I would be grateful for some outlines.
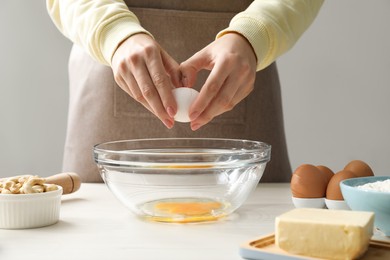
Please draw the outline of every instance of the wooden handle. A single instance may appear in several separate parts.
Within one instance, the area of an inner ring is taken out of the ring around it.
[[[50,176],[45,178],[45,183],[54,184],[61,186],[63,189],[63,194],[69,194],[75,192],[79,189],[81,185],[81,181],[79,175],[75,173],[71,172],[64,172],[66,173],[61,173]]]

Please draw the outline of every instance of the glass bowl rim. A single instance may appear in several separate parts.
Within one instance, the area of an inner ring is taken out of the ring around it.
[[[116,160],[110,160],[110,163],[103,158],[98,157],[101,154],[143,156],[166,156],[168,157],[174,155],[183,158],[189,158],[194,155],[199,155],[200,151],[194,152],[168,152],[170,153],[161,152],[165,148],[154,148],[148,147],[145,149],[136,149],[132,150],[130,149],[124,150],[120,149],[116,150],[105,146],[136,143],[142,143],[161,142],[172,143],[172,141],[195,142],[205,142],[209,141],[235,144],[241,144],[236,150],[232,145],[232,149],[224,148],[212,147],[214,148],[205,147],[206,152],[203,153],[211,156],[226,155],[230,156],[234,155],[245,156],[251,154],[256,154],[257,156],[248,161],[259,163],[269,162],[271,155],[271,145],[264,142],[244,139],[212,138],[144,138],[142,139],[133,139],[112,141],[100,143],[93,146],[93,151],[95,162],[99,164],[111,164]],[[181,147],[174,147],[176,146],[167,148],[168,149],[182,148],[191,149],[191,146]],[[211,152],[207,149],[218,149]],[[158,165],[164,165],[164,163],[159,162]],[[172,163],[169,162],[165,164]]]

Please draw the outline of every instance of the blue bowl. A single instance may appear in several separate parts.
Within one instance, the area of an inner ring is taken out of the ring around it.
[[[364,184],[378,181],[382,181],[390,179],[390,176],[372,176],[370,177],[363,177],[348,179],[340,182],[340,186],[344,199],[348,205],[352,210],[359,211],[370,211],[375,213],[375,226],[387,236],[390,236],[390,192],[370,191],[362,190],[356,187]]]

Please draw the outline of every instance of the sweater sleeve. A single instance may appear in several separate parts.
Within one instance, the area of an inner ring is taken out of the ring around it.
[[[97,1],[83,0],[46,0],[46,4],[49,15],[58,29],[68,38],[73,42],[81,46],[94,58],[101,63],[106,65],[110,65],[113,54],[121,42],[132,35],[139,33],[145,33],[153,36],[141,26],[135,14],[130,11],[122,0],[101,0]]]
[[[217,38],[221,37],[227,33],[233,32],[238,33],[245,37],[252,46],[257,57],[257,70],[261,70],[265,68],[293,46],[314,20],[323,4],[323,0],[255,0],[246,10],[236,15],[230,22],[229,27],[218,33]]]

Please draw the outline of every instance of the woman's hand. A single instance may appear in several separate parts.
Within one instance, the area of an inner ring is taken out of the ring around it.
[[[148,35],[142,33],[131,36],[121,44],[113,55],[112,64],[112,68],[116,83],[134,99],[143,105],[160,119],[164,123],[167,128],[172,128],[174,124],[173,118],[177,111],[177,106],[172,93],[172,89],[181,86],[179,65],[172,57],[168,55],[154,39]]]
[[[191,129],[195,131],[212,120],[215,117],[233,108],[253,90],[256,72],[256,64],[257,66],[256,56],[249,42],[241,35],[234,33],[228,33],[213,42],[198,52],[179,66],[182,74],[182,82],[185,87],[192,87],[195,83],[198,71],[205,69],[211,71],[207,79],[202,88],[198,97],[191,106],[189,113],[191,121]]]

